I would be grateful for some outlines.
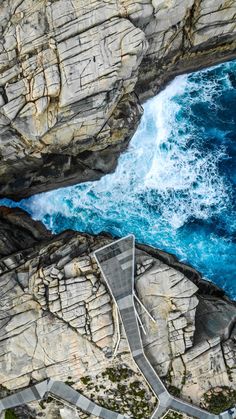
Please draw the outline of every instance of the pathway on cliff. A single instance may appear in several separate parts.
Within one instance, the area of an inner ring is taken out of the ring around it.
[[[213,415],[208,412],[174,397],[170,395],[166,388],[146,357],[143,348],[142,340],[138,322],[141,322],[135,307],[134,300],[134,254],[135,250],[134,243],[134,235],[129,235],[95,251],[94,254],[109,289],[118,308],[132,356],[140,371],[155,395],[157,396],[159,403],[151,418],[154,419],[160,418],[170,409],[183,412],[192,417],[203,419],[232,419],[231,413],[226,412],[219,415]],[[66,404],[73,405],[87,413],[105,419],[124,419],[129,417],[109,410],[98,405],[84,396],[74,389],[62,382],[49,379],[30,387],[22,390],[0,400],[0,413],[8,408],[12,408],[45,398],[50,395],[54,398]]]
[[[65,403],[76,406],[85,412],[100,418],[109,419],[126,419],[129,417],[124,415],[117,413],[105,408],[98,405],[87,398],[80,393],[64,383],[59,381],[49,379],[40,383],[25,389],[14,394],[4,398],[5,399],[0,400],[0,413],[4,410],[9,408],[13,408],[21,405],[29,403],[36,400],[40,400],[46,397],[50,396]]]
[[[159,403],[157,408],[153,413],[152,418],[159,418],[169,409],[177,410],[200,419],[214,419],[222,417],[221,415],[215,415],[211,414],[206,411],[174,397],[170,395],[166,388],[146,357],[143,348],[141,336],[138,321],[138,315],[135,308],[134,301],[134,274],[135,252],[135,239],[133,235],[130,235],[105,246],[94,252],[94,254],[102,273],[119,311],[121,320],[126,334],[132,356],[140,371],[158,399]]]

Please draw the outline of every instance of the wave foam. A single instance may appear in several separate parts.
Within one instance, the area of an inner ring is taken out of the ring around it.
[[[99,181],[62,189],[32,197],[21,202],[21,206],[31,212],[34,218],[43,220],[55,233],[69,228],[94,233],[106,231],[119,236],[129,233],[134,233],[139,241],[156,246],[177,254],[180,258],[193,264],[207,276],[232,291],[230,280],[233,276],[232,259],[236,249],[231,239],[233,214],[233,196],[232,181],[227,172],[230,150],[230,137],[235,126],[233,112],[230,107],[230,100],[234,100],[234,90],[231,81],[231,72],[236,73],[236,62],[231,62],[193,74],[178,77],[157,96],[144,105],[144,112],[140,125],[131,142],[128,151],[120,157],[118,166],[115,173],[105,176]]]

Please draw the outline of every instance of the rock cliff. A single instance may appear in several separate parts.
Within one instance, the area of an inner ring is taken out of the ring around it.
[[[36,193],[65,185],[96,179],[115,168],[118,156],[127,146],[129,140],[136,128],[142,112],[140,102],[153,95],[177,74],[207,66],[236,56],[236,27],[235,22],[236,6],[234,0],[108,0],[2,0],[0,7],[0,29],[1,33],[0,48],[0,173],[1,177],[0,195],[17,199]]]
[[[139,122],[142,112],[142,102],[156,93],[176,75],[236,57],[236,0],[36,0],[1,0],[0,8],[0,196],[17,199],[58,187],[99,178],[114,169],[119,155],[126,147]],[[49,377],[67,382],[97,401],[113,405],[117,399],[121,410],[135,416],[135,406],[140,406],[140,393],[147,402],[141,407],[143,418],[148,417],[156,402],[132,360],[124,333],[121,327],[121,340],[115,357],[114,352],[118,337],[119,321],[114,305],[93,257],[93,250],[110,241],[109,237],[101,236],[95,237],[68,231],[57,236],[51,235],[40,223],[32,221],[25,212],[0,207],[0,362],[0,389],[2,395]],[[236,306],[216,287],[203,280],[195,270],[180,263],[173,256],[151,248],[136,245],[136,292],[157,321],[153,324],[141,309],[140,316],[148,333],[143,338],[146,354],[171,391],[176,391],[199,404],[203,394],[213,387],[222,386],[235,388],[236,338]],[[48,406],[32,404],[22,413],[23,417],[52,417],[67,417],[73,413],[53,402]],[[122,377],[128,396],[128,401],[123,403],[124,390],[116,377]]]
[[[143,381],[131,357],[125,336],[121,326],[121,339],[116,357],[114,353],[119,333],[119,319],[110,295],[93,256],[94,250],[110,241],[106,236],[91,236],[70,231],[56,236],[50,235],[39,223],[33,222],[27,214],[21,211],[2,208],[0,212],[2,242],[7,237],[10,224],[14,218],[15,232],[8,250],[1,252],[0,265],[1,278],[0,299],[0,384],[2,393],[24,387],[35,381],[41,381],[48,377],[70,383],[77,389],[84,391],[88,397],[111,406],[121,398],[125,402],[118,405],[122,412],[133,412],[134,406],[143,414],[142,418],[148,417],[156,401]],[[200,287],[201,277],[196,271],[180,263],[172,256],[145,246],[136,246],[135,281],[136,291],[140,299],[155,319],[154,324],[139,305],[139,313],[147,333],[142,335],[146,354],[152,364],[171,391],[179,392],[183,397],[199,403],[203,394],[212,388],[219,386],[236,388],[235,364],[236,358],[236,306],[214,287]],[[140,391],[147,402],[147,406],[138,406]],[[124,395],[124,385],[130,392],[127,404]],[[33,404],[29,408],[38,410],[40,406]]]

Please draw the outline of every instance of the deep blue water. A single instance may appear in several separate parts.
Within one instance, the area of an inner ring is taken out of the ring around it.
[[[104,177],[99,181],[82,184],[34,196],[27,200],[21,201],[20,206],[32,214],[33,218],[43,221],[47,227],[57,233],[69,228],[90,233],[108,232],[118,236],[134,233],[138,241],[166,250],[175,254],[183,261],[189,262],[207,278],[224,288],[229,295],[236,297],[235,264],[236,249],[235,238],[235,195],[236,169],[235,164],[236,140],[236,61],[222,64],[206,70],[178,77],[163,91],[144,105],[144,114],[138,129],[131,142],[128,151],[120,157],[116,173]],[[20,205],[4,200],[9,205]]]

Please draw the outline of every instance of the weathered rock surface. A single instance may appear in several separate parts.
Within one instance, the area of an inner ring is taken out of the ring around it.
[[[37,243],[38,241],[42,241],[43,239],[47,239],[52,236],[41,223],[33,220],[29,218],[28,214],[18,208],[13,210],[9,208],[5,207],[0,207],[0,257],[8,255],[22,249],[26,249]]]
[[[179,388],[184,397],[198,403],[202,395],[210,388],[220,386],[236,387],[235,369],[231,367],[236,363],[235,353],[236,347],[236,342],[234,333],[236,320],[236,305],[211,295],[199,294],[197,286],[182,273],[155,258],[146,271],[140,273],[136,278],[136,289],[140,298],[156,320],[156,324],[151,321],[144,312],[142,318],[148,332],[143,338],[146,354],[160,375],[165,378],[167,384]],[[136,261],[145,268],[147,261],[150,261],[150,255],[141,251],[136,251]]]
[[[99,385],[99,373],[104,382],[104,371],[111,368],[107,375],[112,377],[118,375],[111,370],[123,364],[131,369],[135,380],[143,381],[130,355],[125,336],[121,326],[121,341],[115,358],[114,353],[118,337],[117,317],[114,305],[93,256],[93,251],[112,240],[104,236],[95,237],[70,231],[51,237],[38,223],[32,222],[25,212],[25,234],[34,229],[37,240],[24,250],[18,247],[15,238],[8,254],[2,254],[0,260],[1,283],[0,292],[0,385],[7,389],[12,390],[26,386],[33,381],[40,381],[48,377],[64,381],[69,381],[77,388],[99,395],[99,390],[93,391],[93,386]],[[143,246],[137,246],[136,251],[136,291],[140,299],[155,319],[155,323],[149,318],[141,306],[137,306],[147,334],[143,336],[145,351],[153,365],[168,385],[178,387],[185,398],[189,397],[197,404],[205,391],[213,387],[222,386],[236,387],[235,367],[236,355],[236,305],[225,297],[216,295],[216,289],[212,287],[213,292],[199,291],[196,284],[200,282],[199,274],[195,273],[195,283],[187,277],[191,274],[194,276],[194,270],[180,263],[169,254]],[[86,388],[81,387],[81,379],[89,374],[91,381]],[[15,216],[16,221],[23,216],[16,211]]]
[[[156,93],[165,83],[177,74],[196,69],[236,56],[236,27],[235,22],[236,6],[234,0],[172,0],[168,1],[146,0],[111,0],[107,1],[67,0],[2,0],[0,7],[0,154],[1,158],[0,169],[1,178],[0,195],[18,199],[41,191],[97,178],[114,169],[120,152],[124,150],[137,126],[141,113],[138,96],[142,101]]]

